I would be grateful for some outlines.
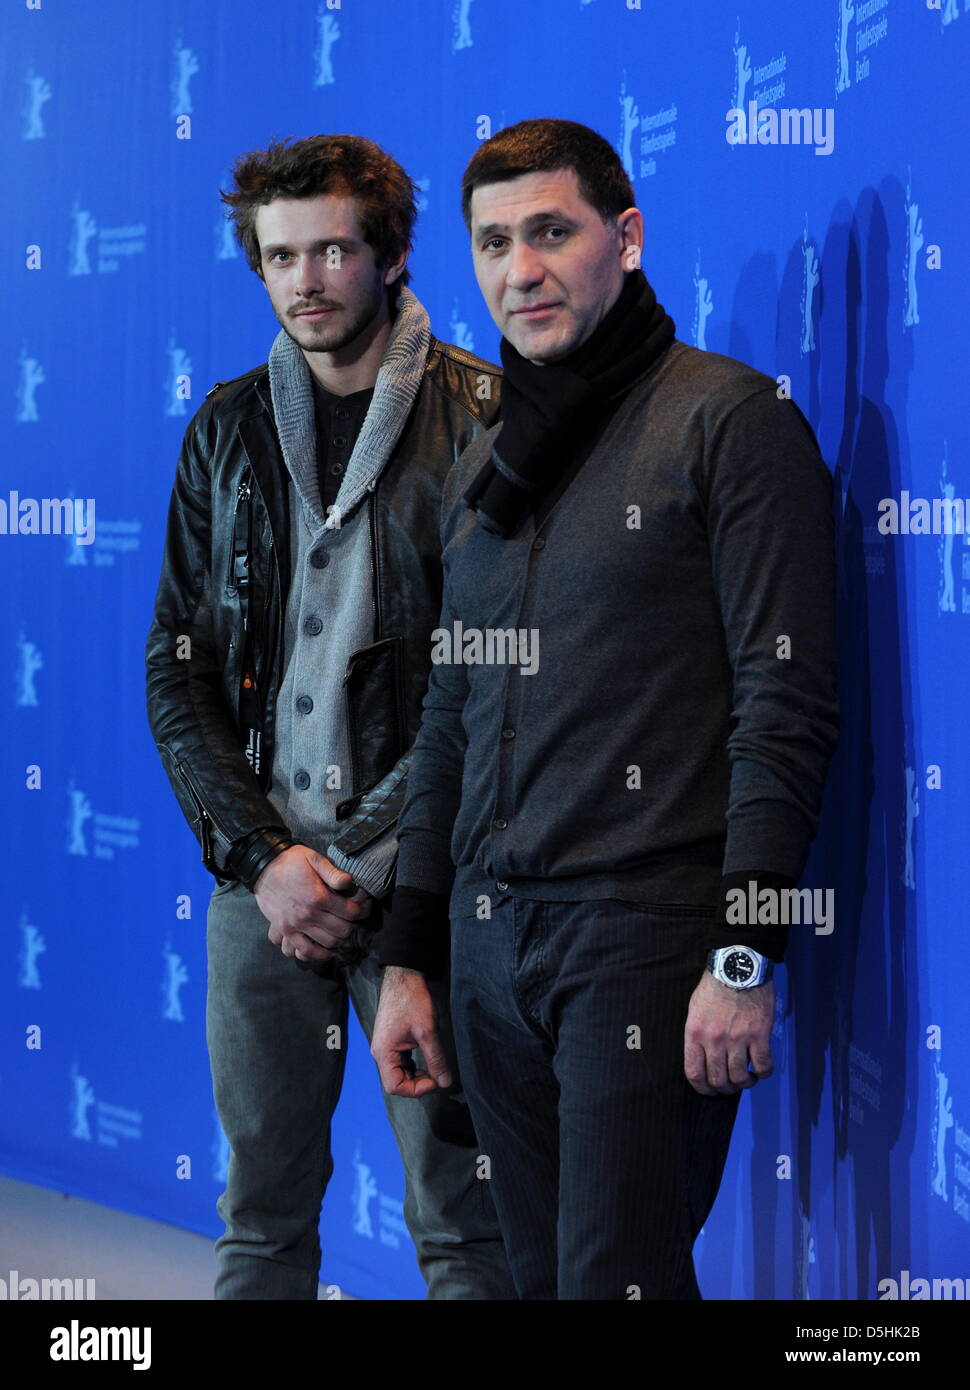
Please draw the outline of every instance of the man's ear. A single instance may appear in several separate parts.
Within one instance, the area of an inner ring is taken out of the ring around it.
[[[644,229],[642,215],[638,208],[632,207],[621,214],[617,220],[617,228],[621,237],[621,259],[624,272],[640,268],[644,239]]]
[[[409,248],[405,248],[403,252],[393,260],[389,259],[385,264],[384,275],[384,286],[389,286],[397,281],[406,269],[409,252]]]

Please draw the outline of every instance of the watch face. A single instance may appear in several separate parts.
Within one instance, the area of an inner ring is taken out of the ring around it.
[[[731,952],[724,958],[722,969],[726,978],[736,985],[744,984],[752,978],[756,971],[756,965],[754,959],[748,952],[736,950]]]

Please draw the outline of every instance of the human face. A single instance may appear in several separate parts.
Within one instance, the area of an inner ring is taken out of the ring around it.
[[[364,241],[354,197],[326,193],[308,199],[279,198],[258,209],[255,224],[260,250],[261,270],[274,312],[283,329],[307,353],[329,353],[338,358],[344,349],[352,353],[361,336],[370,337],[375,328],[388,320],[386,287],[401,275],[407,255],[390,267],[376,266],[374,249]]]
[[[575,169],[531,173],[507,181],[483,185],[474,190],[471,201],[472,251],[476,277],[492,317],[501,332],[523,357],[536,364],[553,362],[573,351],[590,336],[619,296],[626,271],[638,265],[643,236],[642,216],[636,208],[626,210],[609,226],[581,195]]]

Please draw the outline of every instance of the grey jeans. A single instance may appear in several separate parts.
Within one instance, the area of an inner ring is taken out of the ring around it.
[[[207,938],[209,970],[206,1025],[216,1107],[230,1146],[227,1186],[216,1207],[227,1228],[217,1242],[216,1299],[316,1299],[321,1253],[318,1230],[322,1200],[333,1169],[330,1141],[331,1120],[340,1095],[345,1063],[349,996],[365,1034],[371,1036],[382,972],[369,954],[355,968],[305,963],[286,958],[267,938],[268,924],[249,890],[236,883],[216,887],[208,909]],[[451,1090],[416,1099],[383,1097],[407,1175],[404,1214],[431,1299],[516,1299],[488,1187],[476,1174],[478,1148],[466,1104]],[[445,1047],[454,1059],[446,983],[433,987]],[[333,1024],[339,1026],[340,1047],[327,1046]]]

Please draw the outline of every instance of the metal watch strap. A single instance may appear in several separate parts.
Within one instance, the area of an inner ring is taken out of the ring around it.
[[[711,948],[708,955],[706,968],[717,980],[728,988],[739,990],[753,988],[770,980],[773,975],[773,962],[767,957],[753,948],[740,944],[735,944],[727,946]],[[718,964],[724,960],[726,956],[735,951],[743,952],[759,962],[758,977],[742,984],[735,984],[721,978],[718,972]]]

